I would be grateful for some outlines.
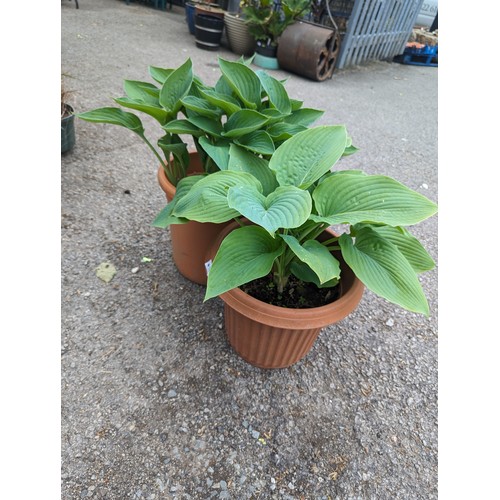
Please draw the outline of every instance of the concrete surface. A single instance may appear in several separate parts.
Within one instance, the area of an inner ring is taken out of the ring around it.
[[[166,201],[156,181],[156,160],[140,140],[122,128],[77,121],[75,149],[61,158],[62,266],[61,490],[63,499],[211,499],[437,499],[437,315],[437,269],[421,276],[430,305],[430,318],[409,313],[366,291],[358,310],[338,325],[325,328],[307,358],[285,370],[265,371],[248,365],[235,354],[224,338],[222,306],[219,298],[203,303],[203,288],[180,277],[172,262],[169,234],[149,225]],[[336,72],[331,80],[318,83],[279,70],[271,73],[287,79],[288,94],[326,112],[318,124],[344,123],[361,152],[343,161],[343,166],[390,175],[437,202],[437,68],[377,62]],[[175,6],[171,11],[158,11],[139,2],[129,4],[119,0],[80,0],[78,10],[73,2],[61,2],[61,71],[77,112],[113,103],[111,98],[121,96],[123,79],[148,80],[147,65],[175,67],[191,56],[196,74],[209,83],[215,83],[218,56],[233,60],[239,57],[223,47],[215,53],[198,49],[188,30],[183,9]],[[417,226],[413,231],[437,261],[437,216]],[[111,262],[118,272],[108,284],[96,277],[96,269],[102,262]]]

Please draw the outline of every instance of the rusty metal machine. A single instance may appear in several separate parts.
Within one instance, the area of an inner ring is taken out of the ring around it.
[[[337,27],[328,27],[305,21],[298,21],[286,28],[279,40],[277,56],[280,68],[306,77],[313,80],[322,81],[332,77],[340,47],[340,36]]]

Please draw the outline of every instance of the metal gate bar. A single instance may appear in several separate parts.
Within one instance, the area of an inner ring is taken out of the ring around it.
[[[341,69],[348,66],[356,65],[371,59],[390,59],[402,53],[409,38],[424,0],[356,0],[349,18],[347,30],[341,45],[337,64],[337,68]]]

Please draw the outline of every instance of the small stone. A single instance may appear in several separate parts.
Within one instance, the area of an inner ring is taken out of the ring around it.
[[[220,482],[220,486],[222,490],[226,490],[227,489],[227,485],[226,481],[222,480]]]
[[[388,321],[387,319],[386,325],[392,327],[394,325],[394,321],[391,317]]]
[[[138,272],[139,271],[139,267],[135,267],[131,269],[131,272],[134,274]]]
[[[172,389],[170,389],[167,394],[167,397],[171,399],[171,398],[175,398],[177,395],[176,391]]]
[[[254,439],[258,439],[260,436],[260,432],[256,431],[257,430],[252,430],[251,434]]]
[[[422,186],[423,189],[428,189],[428,185],[425,183],[423,183]]]

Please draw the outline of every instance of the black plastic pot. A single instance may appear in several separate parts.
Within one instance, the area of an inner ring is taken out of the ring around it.
[[[256,53],[261,55],[265,57],[273,58],[277,58],[277,53],[278,47],[274,45],[261,45],[258,41],[255,50]]]
[[[216,50],[219,48],[224,27],[224,20],[223,18],[197,13],[195,17],[195,42],[197,47],[206,50]]]
[[[68,114],[61,119],[61,153],[66,153],[72,149],[75,143],[74,113],[74,109],[69,105],[65,104],[65,109]]]

